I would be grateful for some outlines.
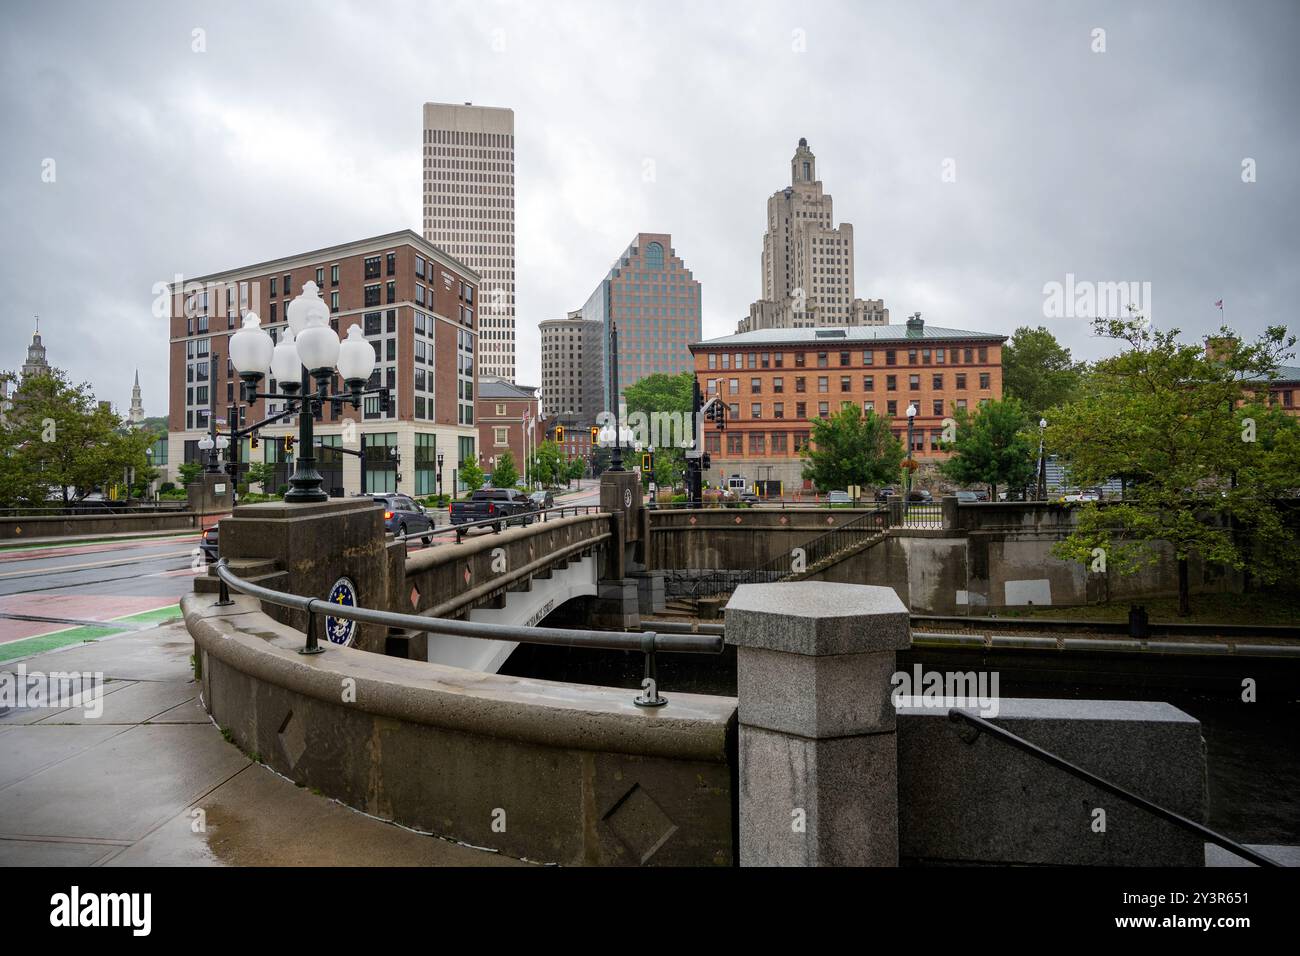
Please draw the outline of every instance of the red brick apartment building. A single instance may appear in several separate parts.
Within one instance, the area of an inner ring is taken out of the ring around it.
[[[518,385],[496,377],[481,378],[476,402],[479,443],[479,463],[485,473],[492,474],[497,458],[507,450],[511,452],[519,475],[524,476],[525,464],[540,441],[544,440],[544,423],[539,422],[540,402],[536,387]]]
[[[944,420],[961,408],[975,409],[982,401],[1002,398],[1001,348],[1007,336],[926,326],[918,313],[902,325],[759,330],[702,341],[693,345],[694,368],[706,401],[719,396],[729,410],[725,432],[705,425],[705,449],[713,460],[705,479],[717,486],[727,477],[742,476],[750,486],[757,480],[782,482],[785,493],[806,489],[799,452],[809,441],[812,419],[828,417],[848,402],[891,419],[894,433],[906,443],[908,406],[915,402],[914,455],[920,460],[948,457],[938,448]]]
[[[369,385],[391,387],[395,401],[394,414],[386,414],[377,397],[366,397],[360,410],[346,404],[338,414],[327,404],[315,432],[324,441],[317,463],[330,495],[391,491],[422,495],[438,492],[437,455],[444,455],[442,491],[452,492],[458,481],[460,460],[477,456],[475,414],[479,275],[409,229],[185,280],[171,287],[168,479],[176,481],[180,463],[199,460],[198,441],[207,430],[210,402],[218,418],[250,424],[284,407],[279,402],[260,400],[249,406],[238,405],[238,379],[229,360],[229,339],[249,310],[257,313],[274,338],[286,328],[286,307],[308,281],[314,281],[331,312],[331,325],[343,336],[356,323],[376,349],[377,365]],[[295,418],[261,430],[258,449],[244,438],[239,461],[263,461],[277,465],[277,485],[286,483],[293,466],[283,439],[298,432]],[[330,451],[341,444],[366,453],[365,488],[361,487],[362,466],[357,457]]]

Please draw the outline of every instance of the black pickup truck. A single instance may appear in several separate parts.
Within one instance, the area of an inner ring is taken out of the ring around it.
[[[529,524],[536,510],[535,505],[524,492],[514,489],[485,488],[473,493],[468,500],[452,502],[449,508],[451,525],[458,525],[501,518],[493,527],[497,530],[512,523]]]

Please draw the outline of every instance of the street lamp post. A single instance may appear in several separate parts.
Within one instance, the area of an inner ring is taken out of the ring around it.
[[[611,322],[610,341],[610,354],[611,402],[613,409],[615,436],[615,444],[613,456],[609,470],[613,472],[620,472],[624,471],[622,455],[621,426],[619,415],[618,354],[617,322]]]
[[[1039,423],[1040,435],[1040,444],[1038,456],[1038,478],[1037,499],[1041,501],[1046,499],[1046,484],[1044,444],[1044,435],[1047,424],[1045,418],[1041,418]]]
[[[907,460],[909,464],[906,479],[906,498],[910,498],[910,493],[913,487],[914,455],[914,442],[913,438],[914,422],[917,411],[915,404],[911,403],[906,410],[908,423]]]
[[[262,327],[256,313],[246,313],[242,328],[231,337],[231,361],[241,379],[242,399],[250,404],[259,398],[285,400],[299,412],[299,451],[285,502],[310,503],[328,501],[328,495],[322,488],[323,480],[316,468],[313,419],[325,400],[338,404],[348,399],[354,408],[360,408],[362,394],[380,394],[386,407],[391,399],[387,388],[365,388],[376,363],[374,349],[358,325],[351,325],[343,342],[329,325],[329,308],[320,298],[316,283],[309,281],[286,309],[288,327],[277,345]],[[280,392],[259,393],[256,386],[268,373],[279,383]],[[336,369],[348,389],[344,394],[330,395],[327,389]],[[317,385],[314,392],[310,384],[313,377]]]
[[[443,492],[443,471],[444,455],[441,451],[436,454],[437,470],[437,479],[438,493],[440,496]]]

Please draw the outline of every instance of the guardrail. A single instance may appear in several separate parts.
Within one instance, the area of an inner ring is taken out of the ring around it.
[[[128,504],[115,502],[93,501],[71,502],[65,505],[0,508],[0,518],[29,517],[98,516],[185,512],[188,507],[187,501],[145,502]]]
[[[598,505],[563,505],[545,509],[532,511],[514,515],[455,524],[451,523],[433,526],[427,531],[409,532],[405,535],[393,535],[394,540],[401,541],[433,535],[444,534],[450,531],[456,533],[456,543],[461,543],[467,530],[480,527],[490,527],[497,534],[510,525],[526,526],[536,521],[547,519],[540,516],[552,515],[557,518],[598,513],[604,510]]]
[[[643,693],[634,698],[635,705],[645,707],[663,706],[668,701],[658,693],[656,653],[720,654],[723,649],[723,638],[718,635],[694,634],[661,634],[655,631],[623,632],[482,623],[342,605],[323,600],[273,590],[242,579],[230,570],[227,559],[221,558],[214,567],[220,582],[218,606],[231,606],[230,589],[268,603],[305,612],[308,620],[305,644],[299,653],[311,655],[324,652],[317,639],[316,616],[321,615],[400,629],[472,638],[551,646],[640,652],[645,655],[645,675],[642,681]]]
[[[1173,811],[1160,806],[1080,767],[985,719],[957,708],[949,708],[948,718],[955,723],[964,723],[1000,742],[1018,749],[1036,759],[1065,772],[1181,828],[1230,851],[1261,867],[1282,867],[1280,863]]]

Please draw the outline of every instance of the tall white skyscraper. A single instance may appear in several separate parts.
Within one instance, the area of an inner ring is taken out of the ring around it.
[[[478,374],[498,377],[514,383],[516,372],[515,333],[515,225],[514,118],[512,109],[481,106],[429,103],[423,105],[423,234],[426,239],[477,271],[483,277],[478,306]]]
[[[763,237],[762,262],[762,298],[751,305],[750,314],[740,322],[739,332],[763,329],[888,324],[888,311],[881,300],[858,300],[855,289],[853,225],[835,222],[832,199],[817,176],[816,158],[802,137],[790,162],[790,185],[771,195],[767,204],[767,229]]]

